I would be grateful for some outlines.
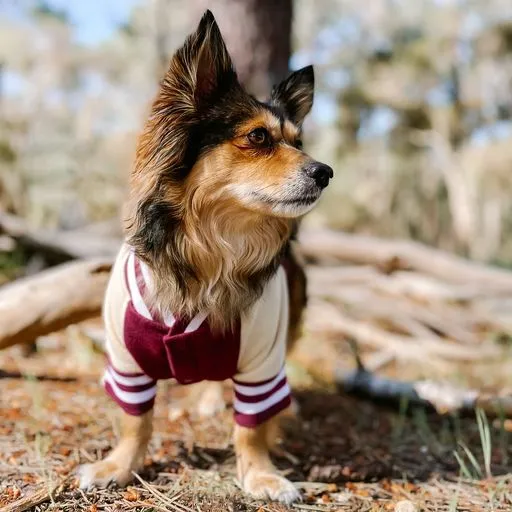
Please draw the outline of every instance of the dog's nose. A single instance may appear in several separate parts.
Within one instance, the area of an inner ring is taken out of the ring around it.
[[[305,171],[308,176],[314,179],[316,184],[321,188],[325,188],[329,184],[329,180],[333,177],[333,172],[332,168],[325,164],[316,162],[307,167]]]

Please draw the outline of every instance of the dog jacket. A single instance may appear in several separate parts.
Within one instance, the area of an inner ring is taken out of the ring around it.
[[[206,313],[200,313],[190,320],[175,314],[163,319],[149,308],[145,297],[151,286],[150,272],[127,245],[123,245],[116,260],[107,289],[103,310],[103,314],[107,336],[106,347],[108,362],[103,381],[106,391],[127,414],[140,415],[153,408],[156,392],[156,380],[174,378],[179,384],[190,384],[206,380],[217,381],[232,379],[235,393],[233,405],[235,421],[244,427],[255,427],[289,406],[291,399],[284,369],[289,309],[286,275],[282,265],[267,284],[262,295],[248,311],[242,314],[232,329],[220,334],[210,329]]]

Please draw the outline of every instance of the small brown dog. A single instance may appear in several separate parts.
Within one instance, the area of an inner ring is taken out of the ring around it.
[[[290,392],[284,371],[286,350],[296,338],[305,301],[305,276],[292,251],[291,242],[300,218],[314,206],[333,175],[331,168],[312,159],[301,150],[301,124],[312,107],[314,78],[312,66],[299,70],[273,89],[269,103],[260,103],[241,88],[214,16],[207,10],[198,27],[172,58],[139,142],[131,184],[126,242],[119,253],[108,287],[104,309],[109,364],[104,379],[105,388],[122,409],[120,443],[105,460],[81,467],[81,486],[104,485],[113,480],[123,486],[142,465],[151,434],[152,414],[157,380],[172,378],[183,384],[230,379],[234,382],[235,438],[238,478],[245,491],[256,497],[273,499],[288,503],[300,497],[294,486],[276,472],[268,454],[277,435],[277,417],[290,406]]]

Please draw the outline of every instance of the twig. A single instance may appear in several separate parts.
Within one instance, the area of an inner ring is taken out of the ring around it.
[[[45,487],[26,497],[20,499],[2,508],[2,512],[23,512],[43,503],[55,497],[54,493],[60,488],[63,487],[70,477],[67,477],[51,487]]]
[[[320,512],[326,512],[327,508],[313,505],[302,504],[300,503],[295,503],[297,504],[293,504],[293,507],[298,509],[311,511]]]
[[[77,377],[64,377],[45,375],[29,375],[25,373],[19,372],[13,372],[5,371],[0,369],[0,379],[25,379],[30,376],[32,378],[36,380],[42,381],[61,382],[75,382],[77,379]]]
[[[339,389],[346,393],[376,401],[380,403],[385,402],[398,406],[404,398],[409,405],[420,406],[435,410],[440,414],[452,413],[473,414],[476,409],[481,409],[490,417],[508,416],[512,415],[512,396],[489,395],[472,389],[457,388],[451,384],[431,381],[407,382],[381,377],[363,368],[348,373],[343,370],[335,370],[335,382]]]
[[[176,494],[171,497],[167,496],[156,489],[150,484],[144,480],[136,473],[132,472],[136,479],[141,483],[143,487],[157,498],[161,500],[163,503],[180,512],[184,511],[191,512],[195,512],[187,506],[174,502],[181,497],[181,494]],[[173,488],[179,483],[179,479],[174,485]]]

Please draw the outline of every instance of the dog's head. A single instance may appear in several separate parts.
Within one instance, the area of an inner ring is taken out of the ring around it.
[[[132,234],[149,249],[156,249],[169,237],[169,228],[190,219],[197,221],[201,216],[224,212],[236,223],[245,218],[270,218],[292,219],[302,216],[314,206],[333,175],[331,168],[314,160],[303,152],[301,138],[303,120],[312,107],[314,83],[313,67],[309,66],[293,73],[273,89],[269,102],[261,103],[242,89],[227,49],[213,15],[207,10],[197,29],[174,55],[161,85],[139,143],[132,181],[132,204],[135,211]]]

